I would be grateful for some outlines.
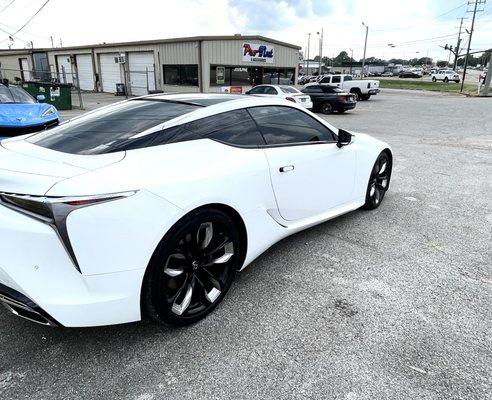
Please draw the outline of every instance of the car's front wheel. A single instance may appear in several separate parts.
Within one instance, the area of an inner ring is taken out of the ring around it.
[[[432,77],[432,82],[436,82],[437,81],[436,77]]]
[[[193,323],[203,318],[211,312],[223,298],[231,285],[240,262],[240,238],[234,223],[228,215],[216,209],[202,209],[180,220],[166,235],[154,253],[144,280],[142,291],[142,308],[145,314],[157,321],[177,325],[185,325]]]
[[[444,80],[445,83],[448,83],[449,82],[449,78],[447,77],[445,77]]]
[[[377,208],[381,203],[388,188],[392,170],[391,160],[386,152],[382,152],[378,157],[371,172],[366,193],[366,198],[364,208],[369,210]]]

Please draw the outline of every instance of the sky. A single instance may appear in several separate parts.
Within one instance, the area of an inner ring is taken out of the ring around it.
[[[64,46],[171,38],[188,36],[211,35],[258,34],[301,46],[306,54],[310,32],[310,59],[319,53],[319,33],[323,28],[324,38],[322,50],[324,56],[335,57],[340,51],[352,49],[355,60],[362,58],[365,32],[362,22],[369,26],[367,55],[385,59],[396,58],[432,57],[436,60],[446,60],[449,53],[438,46],[448,44],[456,45],[460,17],[466,17],[464,28],[470,29],[472,13],[467,12],[471,7],[463,0],[231,0],[119,0],[49,0],[42,10],[15,36],[13,44],[8,38],[29,20],[47,0],[0,0],[0,48],[24,48],[31,40],[35,47],[51,47],[51,36],[56,47],[60,46],[60,39]],[[477,15],[471,48],[477,50],[492,48],[492,0],[488,0]],[[468,36],[463,28],[465,45]]]

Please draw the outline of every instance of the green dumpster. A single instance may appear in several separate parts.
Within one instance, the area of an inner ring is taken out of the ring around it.
[[[35,82],[30,81],[23,83],[22,87],[30,94],[31,94],[35,99],[37,95],[41,94],[45,96],[45,102],[53,105],[59,110],[72,110],[71,89],[71,84],[66,84]]]

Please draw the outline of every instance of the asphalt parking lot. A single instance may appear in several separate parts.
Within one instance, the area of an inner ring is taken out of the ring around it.
[[[355,111],[325,118],[338,127],[369,133],[391,144],[395,161],[391,187],[381,207],[373,212],[356,211],[293,236],[274,246],[238,276],[226,299],[211,316],[191,327],[177,329],[157,326],[147,322],[91,329],[50,329],[13,317],[5,311],[0,311],[0,399],[219,399],[341,399],[345,400],[402,399],[490,399],[492,388],[492,274],[491,270],[492,176],[492,98],[469,98],[431,93],[387,90],[369,101],[359,103]]]

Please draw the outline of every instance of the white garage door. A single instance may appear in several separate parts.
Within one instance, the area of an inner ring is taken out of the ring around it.
[[[72,68],[69,55],[59,55],[58,57],[57,55],[58,71],[59,75],[58,75],[60,82],[65,83],[73,83]]]
[[[148,94],[148,90],[155,90],[154,60],[154,56],[153,52],[136,52],[134,53],[129,53],[128,57],[130,77],[130,87],[132,95],[144,95]]]
[[[100,76],[102,87],[103,92],[116,93],[116,83],[123,83],[120,74],[120,64],[115,62],[115,58],[119,54],[100,54],[101,78]]]
[[[76,55],[76,60],[79,83],[80,89],[94,91],[94,74],[92,60],[92,54],[82,54],[80,55]]]

